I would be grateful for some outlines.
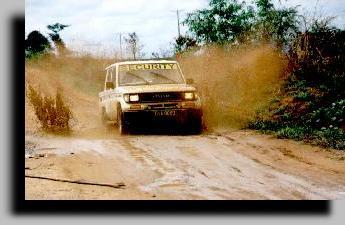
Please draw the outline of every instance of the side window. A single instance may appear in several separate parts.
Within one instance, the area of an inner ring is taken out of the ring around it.
[[[108,70],[106,70],[106,75],[104,85],[104,90],[107,90],[106,85],[106,84],[108,77]]]
[[[112,78],[111,69],[108,69],[106,73],[106,76],[104,90],[106,90],[113,89],[114,87],[113,83],[112,82]]]
[[[112,80],[115,86],[116,84],[116,68],[115,66],[112,70]]]

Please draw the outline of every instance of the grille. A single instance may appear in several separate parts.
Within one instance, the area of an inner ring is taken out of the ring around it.
[[[181,101],[183,100],[183,96],[181,92],[159,92],[157,93],[143,93],[139,94],[139,101],[142,102],[160,102],[177,101]]]

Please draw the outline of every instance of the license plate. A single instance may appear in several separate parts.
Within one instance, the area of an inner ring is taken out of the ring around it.
[[[161,111],[154,111],[154,116],[161,117],[172,117],[176,115],[176,111],[174,110],[165,110]]]

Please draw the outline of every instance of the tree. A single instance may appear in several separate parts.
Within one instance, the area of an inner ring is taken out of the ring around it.
[[[174,52],[176,53],[180,53],[184,51],[186,51],[192,48],[197,46],[197,41],[193,38],[188,36],[184,36],[180,35],[175,41],[174,46]]]
[[[345,30],[343,30],[330,26],[330,21],[326,20],[317,20],[312,23],[310,28],[306,32],[300,33],[293,43],[293,47],[290,53],[290,61],[292,61],[294,66],[292,74],[302,80],[306,82],[311,86],[324,90],[328,90],[332,95],[323,94],[323,97],[330,99],[337,99],[340,97],[345,99],[345,94],[344,90],[345,84]]]
[[[296,8],[288,8],[284,7],[279,9],[275,7],[271,0],[254,0],[254,5],[248,5],[244,1],[240,3],[236,0],[210,0],[208,9],[198,10],[188,15],[184,23],[188,25],[189,31],[196,39],[199,44],[210,43],[224,44],[228,43],[233,44],[241,43],[247,41],[251,42],[264,41],[270,41],[281,48],[294,38],[298,32],[299,19]]]
[[[66,25],[58,23],[54,23],[56,24],[48,25],[47,28],[52,32],[47,34],[51,37],[51,39],[54,43],[59,53],[65,53],[66,49],[65,44],[61,38],[59,34],[63,29],[70,26],[71,25]]]
[[[139,38],[136,33],[137,32],[132,32],[134,33],[128,33],[128,37],[125,37],[124,39],[127,45],[127,48],[130,53],[133,57],[134,61],[135,60],[139,57],[139,58],[143,56],[141,53],[141,51],[143,47],[144,46],[139,43]]]
[[[30,58],[36,55],[40,55],[48,52],[51,48],[51,46],[49,40],[38,31],[36,30],[30,33],[25,41],[25,54],[26,58]]]
[[[270,41],[274,42],[278,47],[283,47],[289,44],[296,36],[299,30],[299,17],[297,13],[296,7],[292,7],[288,8],[284,7],[280,9],[275,8],[271,0],[255,0],[255,2],[257,9],[254,27],[253,32],[260,35],[259,39]]]
[[[251,25],[251,20],[254,16],[252,7],[246,7],[244,2],[238,4],[237,0],[210,0],[209,5],[209,9],[202,9],[188,15],[184,23],[188,25],[190,31],[196,38],[197,42],[202,43],[218,43],[222,44],[226,42],[234,42],[235,40],[239,40],[240,35],[244,33],[250,29]]]

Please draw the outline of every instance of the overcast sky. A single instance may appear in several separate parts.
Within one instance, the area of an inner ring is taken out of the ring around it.
[[[25,19],[25,23],[26,35],[33,30],[38,30],[47,35],[46,26],[57,22],[72,25],[62,31],[61,35],[68,47],[79,50],[80,49],[97,53],[108,52],[106,53],[118,52],[119,48],[119,32],[124,34],[135,31],[138,35],[142,44],[144,45],[143,51],[149,56],[153,52],[158,52],[162,49],[169,49],[173,40],[177,35],[177,28],[176,9],[184,10],[181,13],[181,20],[185,19],[185,14],[194,10],[207,7],[208,0],[26,0]],[[344,29],[345,19],[345,4],[344,0],[281,0],[284,5],[300,5],[299,10],[312,12],[317,4],[318,12],[325,16],[338,16],[334,23]],[[182,33],[186,32],[186,28],[182,26],[181,29]]]

